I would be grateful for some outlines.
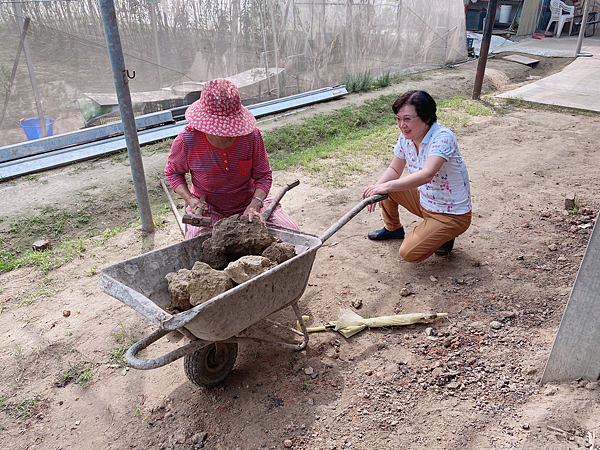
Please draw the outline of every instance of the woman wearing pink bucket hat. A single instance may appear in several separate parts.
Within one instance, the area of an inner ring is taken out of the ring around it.
[[[261,213],[267,208],[273,198],[269,193],[272,182],[272,174],[262,137],[256,125],[256,120],[250,111],[242,105],[237,86],[225,79],[214,79],[204,84],[200,98],[187,109],[185,115],[189,125],[174,140],[165,170],[165,176],[172,189],[187,202],[186,212],[191,213],[200,207],[206,216],[211,217],[211,226],[222,218],[237,214],[247,215],[251,221],[255,215],[262,219]],[[298,229],[297,225],[278,205],[272,213],[270,221],[283,226]],[[207,230],[203,227],[188,226],[186,239],[194,237]],[[190,189],[184,176],[190,174],[192,185]]]

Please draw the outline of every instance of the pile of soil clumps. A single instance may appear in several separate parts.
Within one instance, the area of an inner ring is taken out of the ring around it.
[[[165,276],[168,282],[172,309],[182,311],[197,306],[237,285],[249,280],[296,256],[295,248],[293,244],[278,241],[258,219],[249,222],[247,216],[235,215],[218,221],[214,226],[211,237],[203,242],[201,259],[196,262],[191,270],[185,269],[170,273]]]

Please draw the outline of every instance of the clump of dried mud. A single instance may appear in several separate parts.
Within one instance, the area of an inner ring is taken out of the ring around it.
[[[176,311],[189,309],[217,296],[237,285],[247,281],[294,257],[296,253],[294,245],[278,241],[257,218],[250,223],[246,216],[235,215],[221,220],[214,225],[211,237],[203,242],[201,258],[191,270],[183,269],[165,275],[168,282],[172,309]]]

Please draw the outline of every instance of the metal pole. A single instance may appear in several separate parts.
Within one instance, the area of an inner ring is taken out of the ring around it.
[[[580,27],[575,56],[580,56],[579,54],[581,50],[583,38],[584,38],[587,21],[588,17],[589,7],[590,0],[585,0],[581,25]]]
[[[231,35],[231,49],[230,54],[229,75],[235,75],[237,72],[237,42],[238,28],[239,14],[240,0],[232,0],[232,12]]]
[[[279,66],[280,62],[279,59],[278,45],[277,36],[278,28],[277,28],[275,19],[274,6],[272,1],[268,0],[267,1],[270,7],[270,12],[272,29],[274,45],[275,63],[276,71]],[[281,96],[281,92],[279,78],[276,73],[275,80],[277,87],[277,97],[280,98]]]
[[[40,125],[43,137],[47,137],[47,132],[44,115],[38,89],[37,82],[35,76],[32,62],[26,37],[25,36],[24,45],[24,51],[28,68],[31,83],[33,92]],[[23,32],[23,17],[20,2],[14,2],[13,7],[16,21],[18,26],[19,32],[21,35]]]
[[[130,76],[129,71],[126,70],[113,0],[99,0],[106,39],[116,90],[128,153],[142,226],[143,230],[149,233],[154,232],[154,228],[142,159],[128,83],[130,78],[135,77],[135,72]]]
[[[263,17],[262,6],[262,0],[259,0],[259,15],[263,42],[265,62],[267,87],[268,87],[268,94],[269,100],[271,97],[271,86],[269,69],[268,62],[267,49],[265,33],[265,26]]]
[[[14,80],[18,66],[19,61],[21,53],[23,49],[24,43],[29,25],[30,21],[30,17],[26,17],[24,23],[23,28],[20,39],[10,79],[8,84],[7,89],[5,100],[2,111],[0,114],[0,129],[2,125],[9,100]]]
[[[487,61],[489,49],[495,18],[497,4],[498,0],[490,0],[488,4],[488,9],[486,18],[486,22],[484,30],[476,74],[472,96],[472,99],[477,99],[480,97]]]
[[[150,13],[151,25],[155,47],[157,70],[159,89],[163,87],[163,82],[161,66],[160,50],[158,37],[157,32],[157,25],[156,14],[157,0],[150,0],[150,7],[149,9]]]

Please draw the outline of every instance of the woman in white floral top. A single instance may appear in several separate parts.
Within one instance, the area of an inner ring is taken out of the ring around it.
[[[402,133],[395,146],[393,159],[390,165],[376,183],[364,189],[363,198],[378,194],[388,194],[388,198],[381,203],[384,228],[368,233],[371,240],[404,239],[399,249],[400,257],[409,262],[421,262],[433,254],[449,255],[453,247],[455,238],[467,230],[471,222],[471,199],[468,173],[453,133],[437,121],[435,100],[425,91],[408,91],[399,97],[392,106],[394,117]],[[406,235],[399,217],[398,206],[402,206],[412,213],[422,218],[422,222]],[[375,204],[368,206],[369,213],[375,209]],[[405,167],[410,174],[401,177]]]

